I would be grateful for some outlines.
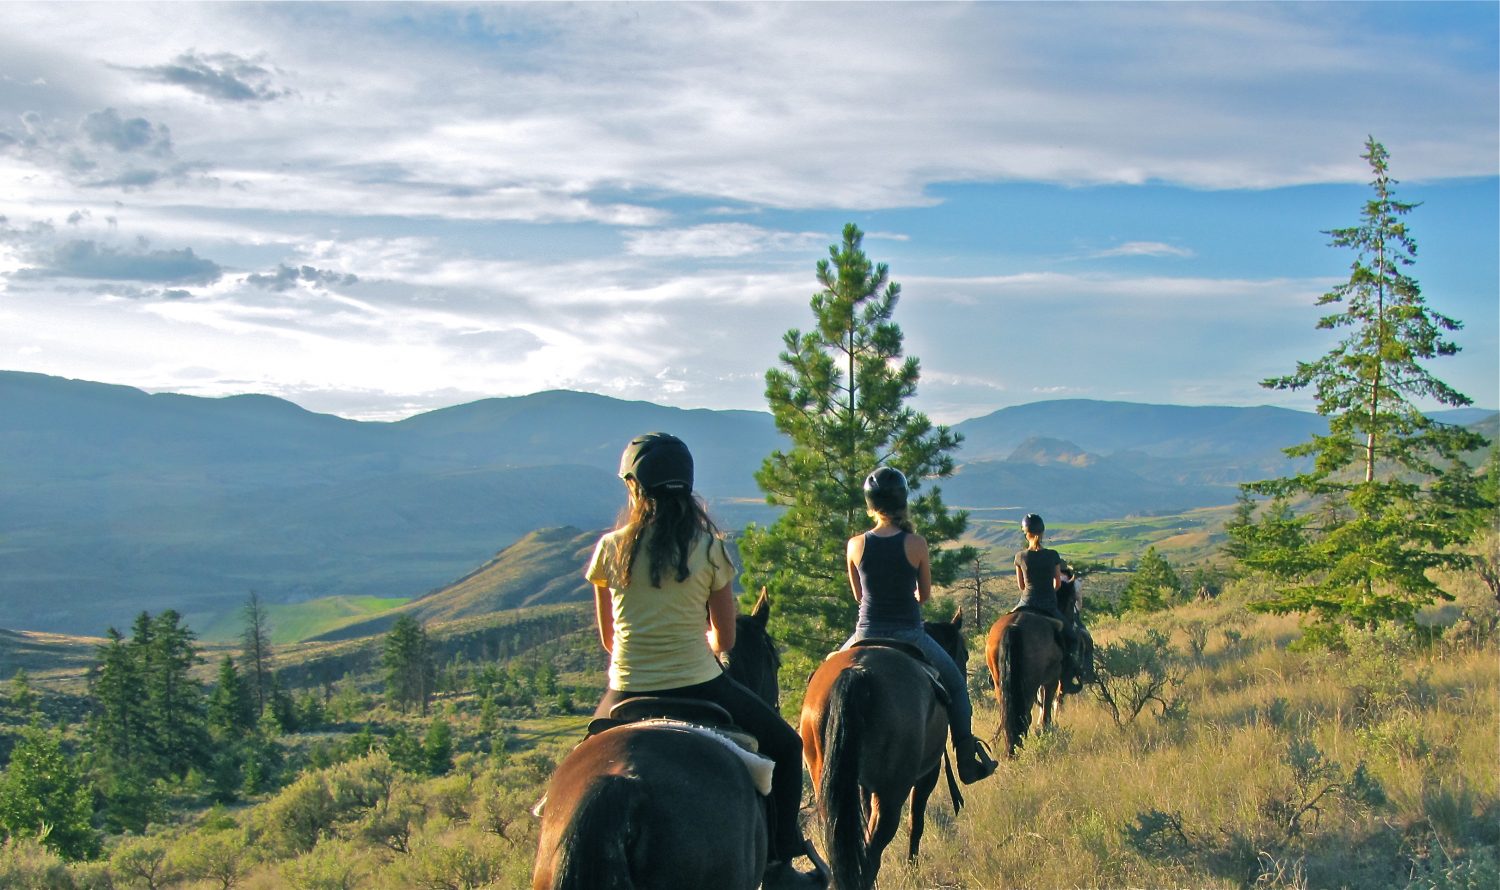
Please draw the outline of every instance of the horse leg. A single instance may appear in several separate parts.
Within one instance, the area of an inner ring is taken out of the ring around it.
[[[872,887],[879,870],[884,849],[890,844],[899,827],[901,806],[907,796],[905,793],[887,796],[877,793],[872,796],[872,804],[870,828],[867,850],[869,869],[868,875]]]
[[[1043,685],[1041,690],[1042,700],[1042,731],[1048,731],[1052,728],[1054,711],[1056,700],[1056,687],[1051,683]]]
[[[912,792],[910,808],[908,860],[914,862],[918,859],[920,842],[925,830],[925,808],[942,772],[940,764],[928,773],[920,777]]]

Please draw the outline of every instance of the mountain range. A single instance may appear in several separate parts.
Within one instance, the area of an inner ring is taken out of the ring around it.
[[[92,635],[128,623],[137,611],[171,608],[203,621],[236,609],[252,590],[273,604],[333,595],[419,596],[481,571],[497,554],[540,529],[597,530],[609,524],[624,502],[615,472],[622,443],[645,430],[666,430],[685,438],[696,455],[698,487],[725,528],[773,518],[752,478],[767,453],[786,444],[766,412],[688,410],[567,391],[482,400],[390,422],[360,422],[309,412],[289,402],[263,395],[203,398],[0,370],[0,627]],[[1279,450],[1327,427],[1318,415],[1275,408],[1198,408],[1065,399],[1011,407],[954,426],[964,437],[957,474],[941,483],[948,503],[960,507],[1032,509],[1075,521],[1175,511],[1233,501],[1236,482],[1278,474],[1288,465]],[[503,608],[578,596],[572,580],[516,588],[493,601]],[[574,553],[593,532],[577,531],[568,541],[547,539],[547,546]],[[1441,419],[1495,426],[1493,411]]]

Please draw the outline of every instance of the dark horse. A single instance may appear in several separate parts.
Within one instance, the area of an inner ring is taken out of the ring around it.
[[[698,732],[661,725],[626,724],[592,735],[568,754],[557,768],[547,788],[532,884],[533,890],[626,890],[630,888],[713,887],[717,890],[756,890],[766,865],[768,838],[764,803],[739,758],[723,744]],[[765,629],[771,606],[764,590],[752,614],[737,618],[735,648],[731,653],[732,675],[755,691],[775,695],[779,657]]]
[[[804,754],[812,778],[821,825],[823,853],[832,869],[834,890],[868,890],[874,885],[882,854],[898,828],[903,804],[910,798],[910,839],[907,857],[916,859],[924,827],[926,806],[944,762],[949,718],[936,682],[918,658],[897,647],[861,645],[829,655],[810,679],[799,721]],[[926,622],[927,630],[963,669],[968,661],[960,611],[951,622]],[[950,774],[949,785],[957,809],[963,801]]]
[[[1001,721],[995,736],[1004,731],[1006,756],[1013,757],[1030,727],[1033,704],[1041,704],[1043,728],[1050,727],[1059,695],[1064,653],[1056,638],[1062,622],[1042,614],[1017,610],[1004,616],[990,628],[986,644],[986,657],[1001,715]]]

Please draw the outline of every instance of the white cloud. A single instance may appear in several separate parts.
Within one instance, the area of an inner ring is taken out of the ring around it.
[[[1174,257],[1187,258],[1195,255],[1191,249],[1176,246],[1160,242],[1150,242],[1134,241],[1124,243],[1115,247],[1096,252],[1094,256],[1099,258],[1125,256]]]
[[[800,233],[778,232],[743,223],[701,225],[685,229],[629,230],[624,233],[627,254],[654,257],[731,257],[778,252],[794,251],[804,253],[819,248],[828,238],[822,233]]]

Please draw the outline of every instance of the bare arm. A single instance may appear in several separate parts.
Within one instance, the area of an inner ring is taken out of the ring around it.
[[[1055,591],[1061,588],[1063,582],[1060,563],[1054,567],[1054,573],[1052,581],[1052,585]]]
[[[858,568],[863,549],[864,536],[857,536],[849,539],[846,545],[846,568],[855,602],[862,602],[862,588]]]
[[[1022,567],[1018,564],[1015,568],[1015,576],[1018,589],[1024,592],[1026,588],[1025,576]]]
[[[908,534],[904,542],[904,551],[908,561],[917,571],[917,586],[915,595],[918,602],[924,604],[930,600],[932,593],[930,554],[929,546],[924,537],[916,534]]]
[[[721,654],[726,653],[733,649],[736,639],[736,627],[737,605],[729,583],[722,587],[711,592],[708,599],[708,642],[713,651]]]
[[[613,623],[612,600],[610,588],[602,585],[595,585],[595,602],[596,622],[598,627],[601,644],[606,651],[612,654],[613,650]]]

